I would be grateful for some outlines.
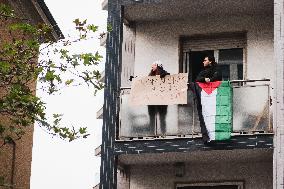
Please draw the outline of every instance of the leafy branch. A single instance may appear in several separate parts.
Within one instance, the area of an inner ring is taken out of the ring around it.
[[[18,17],[12,9],[6,5],[0,3],[0,14],[1,24],[6,25],[4,30],[6,38],[1,41],[0,48],[0,138],[6,143],[19,139],[26,133],[26,128],[37,122],[39,126],[44,128],[49,134],[71,141],[80,138],[85,138],[89,135],[85,126],[76,130],[73,126],[69,127],[61,126],[62,114],[53,114],[53,121],[49,122],[46,113],[46,105],[43,100],[35,95],[36,82],[40,85],[44,92],[50,95],[57,94],[62,88],[81,85],[85,84],[92,88],[95,94],[105,86],[100,80],[101,76],[98,67],[103,57],[96,51],[92,53],[86,53],[74,54],[67,49],[74,43],[88,39],[88,36],[98,32],[98,27],[92,24],[88,24],[86,19],[82,21],[78,19],[74,20],[74,26],[78,33],[78,38],[74,40],[61,40],[60,45],[52,40],[52,28],[44,24],[32,25],[27,19]],[[39,54],[43,54],[45,50],[48,58],[39,60],[38,59]],[[44,43],[45,47],[40,49],[40,45]],[[56,55],[60,58],[54,59],[52,56]]]

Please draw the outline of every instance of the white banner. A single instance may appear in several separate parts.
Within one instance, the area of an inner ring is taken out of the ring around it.
[[[138,78],[134,79],[132,84],[130,93],[129,104],[133,106],[144,105],[164,105],[183,104],[187,104],[187,89],[188,73],[179,73],[181,74],[168,75],[161,79],[159,75],[155,76],[150,76]]]

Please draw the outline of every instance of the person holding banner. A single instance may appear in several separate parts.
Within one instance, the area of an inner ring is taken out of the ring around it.
[[[167,75],[171,75],[166,71],[164,70],[162,64],[160,64],[160,61],[156,61],[152,64],[151,69],[151,70],[148,76],[153,76],[160,75],[160,78],[163,78]]]
[[[148,105],[148,111],[150,119],[150,131],[152,135],[152,132],[155,136],[156,134],[156,129],[155,131],[156,125],[156,115],[159,115],[160,121],[161,134],[164,135],[166,132],[166,119],[167,109],[167,105]],[[163,78],[167,75],[171,75],[165,70],[164,71],[162,64],[160,64],[160,61],[155,61],[151,66],[151,70],[148,76],[154,76],[158,75],[161,77],[159,78]]]

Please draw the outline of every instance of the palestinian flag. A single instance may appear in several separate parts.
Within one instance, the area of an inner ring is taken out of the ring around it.
[[[232,125],[232,89],[229,81],[217,81],[213,82],[206,83],[196,82],[195,85],[195,90],[197,97],[197,106],[199,117],[201,129],[203,137],[206,141],[217,140],[226,140],[230,139],[231,135]]]

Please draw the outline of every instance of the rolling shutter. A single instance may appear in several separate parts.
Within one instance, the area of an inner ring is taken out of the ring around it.
[[[210,50],[223,49],[240,48],[244,48],[246,45],[246,34],[244,33],[224,33],[226,34],[210,35],[200,35],[188,37],[184,37],[182,40],[182,48],[183,52],[196,51]]]

